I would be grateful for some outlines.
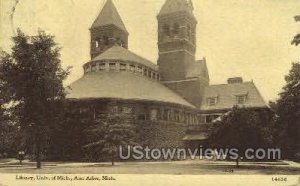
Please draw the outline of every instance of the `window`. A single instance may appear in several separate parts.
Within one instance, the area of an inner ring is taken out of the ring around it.
[[[113,71],[116,70],[116,63],[110,63],[109,65],[109,69]]]
[[[107,64],[103,63],[100,63],[99,65],[99,69],[100,71],[104,71],[105,69],[105,65]]]
[[[212,98],[208,98],[207,101],[208,106],[216,106],[217,104],[218,98],[216,97],[210,97]]]
[[[191,28],[189,24],[187,26],[187,34],[189,40],[191,37]]]
[[[142,113],[138,115],[138,120],[140,120],[145,121],[146,119],[146,114],[144,113]]]
[[[248,95],[240,95],[236,96],[236,101],[238,105],[242,105],[245,104],[247,96]]]
[[[142,73],[143,71],[141,66],[138,66],[137,71],[138,73]]]
[[[120,67],[120,71],[126,71],[126,64],[122,64],[121,62]]]
[[[133,109],[130,107],[123,107],[122,110],[123,113],[127,114],[131,114]]]
[[[117,113],[119,109],[118,110],[118,106],[110,106],[109,109],[109,111],[113,113]]]
[[[109,40],[108,36],[104,36],[102,37],[104,45],[109,45]]]
[[[150,120],[153,121],[157,121],[157,119],[158,111],[156,109],[152,109],[150,113]]]
[[[154,72],[152,72],[152,78],[155,79],[156,79],[156,73]]]
[[[131,72],[135,72],[135,65],[130,65],[130,70]]]
[[[148,72],[148,70],[146,69],[144,69],[144,76],[147,76]]]
[[[152,76],[152,72],[150,71],[148,71],[148,77],[151,78]]]
[[[173,33],[174,35],[178,35],[179,33],[179,24],[178,23],[174,23],[173,28]]]
[[[94,63],[90,66],[92,67],[91,70],[92,72],[96,72],[97,68],[96,63]]]
[[[163,31],[164,35],[169,36],[170,36],[170,29],[169,25],[165,24],[163,27]]]
[[[99,42],[100,41],[95,41],[95,47],[98,48],[100,47]]]

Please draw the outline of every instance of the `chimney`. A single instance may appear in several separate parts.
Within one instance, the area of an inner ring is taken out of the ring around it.
[[[228,84],[232,84],[243,83],[243,81],[242,77],[235,77],[233,78],[228,78],[228,81],[227,79]]]

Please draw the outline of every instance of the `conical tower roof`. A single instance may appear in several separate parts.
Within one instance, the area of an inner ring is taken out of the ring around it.
[[[114,25],[126,32],[127,32],[126,28],[115,6],[112,1],[113,0],[107,0],[103,8],[98,16],[92,25],[91,28],[95,28],[108,25]]]
[[[160,15],[170,14],[171,13],[184,11],[189,13],[192,14],[193,10],[193,5],[191,0],[166,0],[166,1],[161,10],[159,14]]]

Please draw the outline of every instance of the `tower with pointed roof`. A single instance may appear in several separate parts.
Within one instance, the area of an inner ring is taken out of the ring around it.
[[[193,6],[191,0],[167,0],[163,6],[160,12],[157,17],[158,21],[158,38],[159,58],[158,62],[159,68],[161,75],[163,81],[171,81],[182,80],[186,78],[186,76],[189,64],[195,62],[196,40],[196,26],[197,22],[193,14]]]
[[[122,47],[127,49],[128,47],[128,37],[129,33],[128,33],[124,24],[115,6],[112,1],[113,0],[107,0],[103,8],[98,16],[92,25],[90,29],[91,41],[90,51],[91,59],[95,58],[109,48],[110,48],[116,44]]]

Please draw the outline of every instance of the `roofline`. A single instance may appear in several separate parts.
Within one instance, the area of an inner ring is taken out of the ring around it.
[[[216,84],[212,84],[207,87],[214,86],[218,86],[231,85],[242,84],[253,83],[254,85],[254,82],[252,81],[245,81],[241,83],[227,84],[229,83]]]
[[[92,25],[89,29],[91,32],[93,29],[97,29],[102,27],[106,27],[113,26],[118,29],[120,29],[120,30],[125,32],[128,36],[130,35],[128,31],[126,30],[128,29],[125,30],[121,28],[114,24],[108,24],[100,26],[96,27],[92,27]]]
[[[203,114],[208,113],[225,112],[232,111],[233,107],[231,108],[216,109],[212,109],[206,110],[200,108],[200,112]],[[267,106],[255,107],[246,107],[244,108],[251,109],[268,109],[270,108],[266,105]]]
[[[159,72],[158,67],[157,65],[153,63],[153,65],[156,65],[155,68],[151,67],[150,65],[146,65],[136,61],[125,60],[119,59],[105,59],[95,60],[93,59],[83,64],[83,68],[86,64],[87,65],[94,62],[110,61],[116,62],[114,61],[118,60],[125,63],[135,63],[140,65],[145,66],[158,73]]]
[[[168,102],[162,101],[151,100],[143,99],[130,99],[116,98],[108,97],[94,98],[90,97],[92,98],[66,98],[66,100],[75,101],[84,101],[101,100],[112,100],[125,101],[129,101],[150,102],[154,103],[163,104],[175,105],[177,107],[186,108],[190,110],[197,111],[199,111],[199,109],[194,106],[193,107],[177,103]]]

